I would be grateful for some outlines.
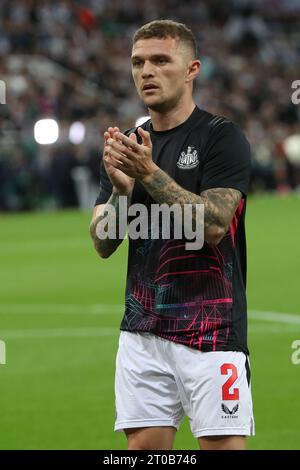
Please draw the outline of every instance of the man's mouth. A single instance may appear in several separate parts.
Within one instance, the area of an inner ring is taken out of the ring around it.
[[[153,91],[159,88],[157,85],[151,83],[147,83],[149,84],[145,84],[142,88],[142,91]]]

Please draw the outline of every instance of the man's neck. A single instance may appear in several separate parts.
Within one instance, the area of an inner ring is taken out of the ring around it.
[[[166,112],[161,113],[153,110],[149,110],[151,118],[153,129],[156,131],[163,131],[168,130],[174,128],[178,126],[187,120],[192,113],[195,108],[195,104],[192,100],[189,105],[184,104],[180,103],[174,108]]]

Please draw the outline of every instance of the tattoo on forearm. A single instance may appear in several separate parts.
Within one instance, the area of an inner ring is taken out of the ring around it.
[[[102,212],[93,220],[90,226],[90,233],[93,240],[96,251],[104,257],[106,257],[113,253],[123,240],[118,238],[114,239],[107,238],[103,239],[99,239],[96,232],[97,225],[103,218],[107,216],[107,213],[104,207]],[[116,233],[119,233],[119,195],[113,192],[106,204],[115,207],[115,214],[111,217],[115,217],[116,229]],[[130,195],[127,198],[127,203],[130,204]],[[108,226],[109,221],[106,225]]]
[[[234,214],[240,202],[242,195],[240,191],[230,188],[212,188],[201,193],[201,197],[205,206],[205,227],[208,228],[214,226],[218,226],[226,232],[228,229]]]
[[[184,204],[204,204],[204,227],[206,240],[209,233],[213,230],[226,233],[228,229],[232,219],[241,199],[241,193],[237,190],[229,188],[216,188],[207,190],[198,195],[184,189],[179,185],[169,176],[163,170],[159,169],[153,175],[151,179],[143,183],[145,188],[154,200],[160,204],[165,203],[169,205],[176,203],[184,206]],[[193,211],[193,222],[196,224],[195,216],[196,211]]]

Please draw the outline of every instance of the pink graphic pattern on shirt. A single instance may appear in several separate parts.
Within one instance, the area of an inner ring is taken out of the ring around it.
[[[242,203],[237,210],[231,226],[226,235],[218,246],[212,246],[207,244],[199,251],[186,251],[182,240],[155,241],[148,253],[143,251],[143,266],[135,266],[130,273],[131,284],[127,288],[125,317],[120,328],[134,331],[150,331],[164,338],[201,350],[217,350],[221,345],[226,347],[231,331],[231,318],[233,298],[232,275],[232,265],[235,235],[239,219],[243,212],[244,206]],[[152,256],[156,251],[158,256]]]

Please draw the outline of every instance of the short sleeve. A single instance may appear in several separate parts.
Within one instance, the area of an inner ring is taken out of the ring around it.
[[[244,196],[247,194],[250,177],[251,167],[251,157],[250,146],[246,138],[240,128],[236,125],[227,121],[220,126],[217,132],[213,132],[211,138],[208,139],[207,150],[204,159],[200,187],[200,192],[217,187],[224,188],[231,188],[239,190]]]
[[[112,193],[112,185],[108,177],[104,166],[103,161],[101,161],[100,170],[100,180],[99,193],[95,203],[95,206],[101,204],[105,204],[108,200],[110,197]]]

